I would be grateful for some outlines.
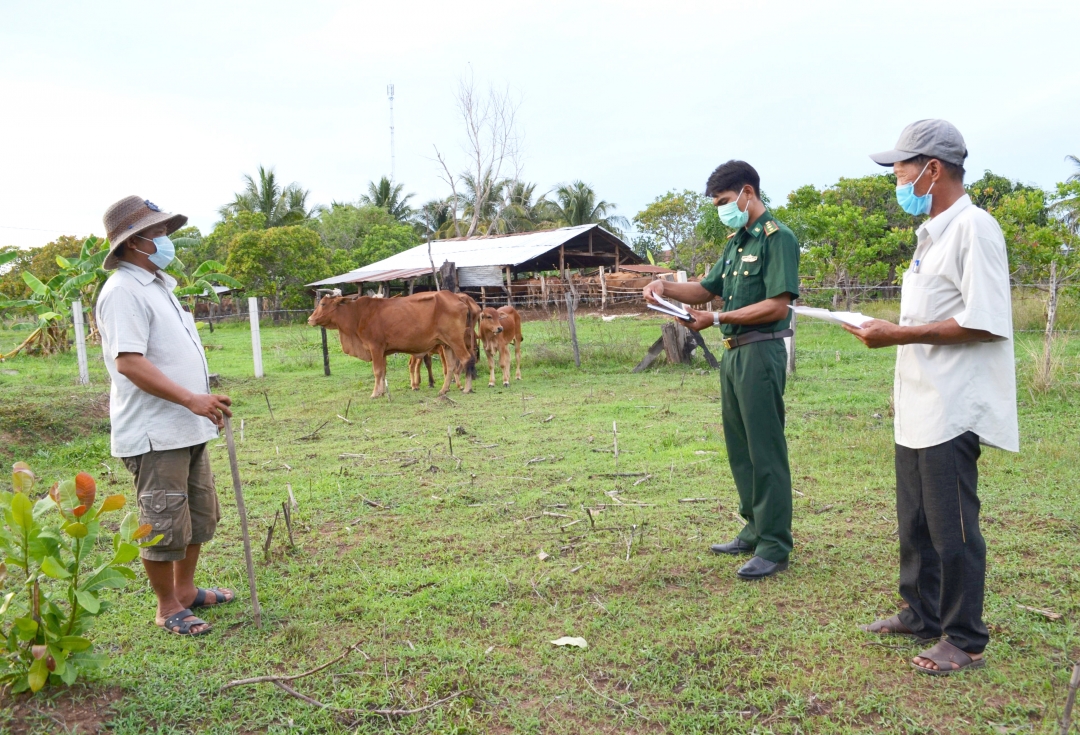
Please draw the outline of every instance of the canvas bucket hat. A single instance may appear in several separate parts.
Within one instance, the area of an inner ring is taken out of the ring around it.
[[[132,236],[140,233],[151,227],[165,223],[167,230],[167,234],[171,234],[185,225],[188,219],[185,215],[162,212],[154,203],[136,196],[128,196],[111,205],[103,216],[103,221],[110,246],[110,251],[104,262],[104,269],[109,270],[117,269],[120,262],[116,255],[117,248]]]

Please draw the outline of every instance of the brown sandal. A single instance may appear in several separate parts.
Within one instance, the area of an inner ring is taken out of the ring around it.
[[[917,664],[913,661],[909,664],[921,673],[940,676],[949,675],[966,668],[975,669],[984,667],[986,663],[985,658],[974,659],[967,653],[945,640],[940,640],[935,646],[921,653],[917,657],[932,660],[940,669],[931,669]]]
[[[886,619],[878,620],[871,624],[858,626],[862,631],[880,636],[895,636],[911,638],[919,640],[933,640],[931,639],[922,639],[913,632],[900,620],[899,615],[895,615]]]

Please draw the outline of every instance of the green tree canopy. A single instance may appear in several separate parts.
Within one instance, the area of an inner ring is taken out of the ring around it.
[[[710,200],[691,190],[680,192],[671,191],[659,197],[635,215],[634,222],[641,236],[635,240],[636,246],[657,256],[661,251],[669,251],[672,255],[672,265],[679,270],[685,270],[691,275],[698,275],[708,269],[720,255],[728,230],[722,225]],[[707,219],[711,212],[712,220]]]
[[[384,208],[397,222],[407,222],[413,217],[414,213],[407,201],[416,195],[412,193],[402,196],[404,185],[392,183],[385,175],[378,183],[369,182],[367,194],[360,197],[359,204]]]
[[[235,194],[234,201],[220,208],[219,213],[224,218],[244,212],[259,213],[263,215],[266,228],[294,225],[309,219],[318,212],[318,207],[308,210],[307,205],[308,192],[295,182],[282,187],[277,180],[273,168],[266,170],[261,164],[258,168],[258,180],[249,175],[243,175],[246,183],[244,190]]]
[[[599,224],[611,232],[619,236],[631,226],[625,217],[614,215],[616,204],[598,199],[594,190],[583,181],[577,180],[567,184],[560,185],[555,191],[554,212],[558,222],[564,226],[574,226],[588,224]]]
[[[309,227],[297,226],[286,226],[262,230],[242,232],[233,239],[226,265],[227,273],[244,285],[247,295],[272,297],[284,308],[308,308],[312,303],[304,284],[327,277],[329,268],[329,251],[322,243],[318,233]]]
[[[61,267],[56,260],[57,256],[69,259],[77,258],[87,238],[65,235],[41,247],[20,250],[12,246],[0,248],[0,253],[18,251],[17,255],[7,263],[6,268],[0,276],[0,297],[16,300],[30,298],[32,291],[24,281],[22,275],[25,271],[32,273],[40,280],[46,283],[61,272]]]

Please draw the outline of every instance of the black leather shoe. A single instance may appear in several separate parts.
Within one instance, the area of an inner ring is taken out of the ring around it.
[[[778,562],[772,562],[757,556],[755,556],[737,571],[737,576],[746,580],[756,580],[765,578],[784,571],[788,568],[788,561]]]
[[[732,555],[745,554],[753,554],[755,547],[738,538],[731,542],[723,544],[715,544],[709,547],[711,552],[717,554],[728,554]]]

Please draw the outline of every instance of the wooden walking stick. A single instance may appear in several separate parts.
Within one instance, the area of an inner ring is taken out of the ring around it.
[[[233,484],[238,512],[240,519],[251,599],[256,627],[261,628],[261,611],[257,594],[252,554],[245,506],[243,498],[233,433],[229,416],[224,416],[224,424]]]

